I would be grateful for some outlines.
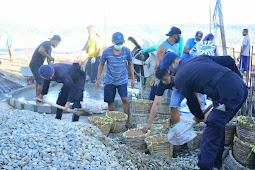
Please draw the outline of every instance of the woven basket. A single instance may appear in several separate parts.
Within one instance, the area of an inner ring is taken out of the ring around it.
[[[110,119],[105,118],[97,116],[93,117],[89,117],[88,119],[89,123],[93,124],[95,126],[100,129],[102,133],[106,136],[109,134],[111,128],[112,122],[112,120]]]
[[[225,160],[226,161],[224,161],[227,167],[232,170],[255,170],[255,168],[251,168],[253,169],[244,166],[240,164],[240,163],[236,161],[232,154],[232,149],[231,151],[230,149],[229,154]]]
[[[146,138],[145,139],[145,143],[146,143],[149,150],[152,155],[163,156],[167,156],[172,157],[173,155],[173,145],[172,145],[168,142],[167,135],[153,135],[155,136],[150,136]]]
[[[150,134],[150,136],[156,135],[161,133],[163,129],[163,125],[159,124],[152,124],[150,131],[151,131]],[[138,124],[137,127],[138,129],[142,129],[146,124]]]
[[[117,111],[110,111],[106,112],[106,118],[107,118],[111,119],[113,123],[112,124],[110,132],[114,133],[118,133],[124,130],[124,126],[126,125],[126,122],[128,118],[128,115],[125,113]]]
[[[243,141],[255,144],[255,119],[254,117],[250,117],[240,116],[236,118],[237,123],[237,127],[236,131],[238,138],[242,140]]]
[[[155,116],[153,123],[154,124],[159,124],[163,125],[163,129],[164,129],[168,127],[170,127],[170,116],[168,115],[164,115],[156,117]]]
[[[150,129],[147,133],[143,133],[142,130],[143,129],[137,128],[133,129],[131,129],[123,133],[123,136],[125,140],[127,146],[131,147],[141,152],[146,152],[148,150],[147,147],[146,142],[145,144],[144,140],[148,135],[149,137],[150,131]]]
[[[138,100],[133,100],[132,103],[132,112],[135,114],[149,114],[153,103],[154,102],[150,100],[140,99],[136,99]]]
[[[238,162],[242,164],[251,166],[255,166],[255,145],[253,145],[247,142],[243,142],[243,141],[239,139],[235,136],[234,138],[234,142],[233,153],[234,157]]]
[[[236,132],[236,125],[234,124],[226,124],[225,129],[225,145],[232,145],[233,143],[234,135]]]

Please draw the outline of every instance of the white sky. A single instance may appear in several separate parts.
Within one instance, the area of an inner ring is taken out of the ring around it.
[[[111,25],[118,24],[145,24],[152,23],[156,24],[165,23],[173,24],[178,23],[186,23],[209,24],[209,0],[130,0],[74,0],[70,1],[60,0],[6,0],[1,1],[0,14],[0,20],[8,21],[14,23],[22,23],[40,26],[47,25],[64,25],[68,24],[84,26],[92,23],[96,25],[104,23],[104,15],[107,19],[107,24]],[[253,0],[222,0],[223,15],[225,24],[255,24],[255,12],[253,12],[255,1]],[[211,0],[212,8],[212,14],[216,0]]]

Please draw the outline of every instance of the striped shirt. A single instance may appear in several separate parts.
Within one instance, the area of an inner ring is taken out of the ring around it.
[[[104,63],[107,62],[106,73],[104,81],[105,84],[121,85],[127,83],[128,83],[128,62],[133,62],[132,55],[130,49],[124,46],[123,47],[121,52],[119,55],[115,55],[113,52],[113,46],[110,46],[104,50],[102,55],[100,58],[100,63]]]
[[[190,51],[190,55],[194,57],[197,56],[202,55],[217,56],[219,55],[217,48],[217,47],[214,43],[213,41],[201,41],[197,43],[196,44]]]

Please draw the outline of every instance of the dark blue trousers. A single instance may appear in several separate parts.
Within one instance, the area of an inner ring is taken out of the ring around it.
[[[229,72],[224,75],[218,82],[216,86],[216,90],[218,91],[219,97],[218,99],[213,99],[213,105],[214,107],[207,119],[206,124],[207,125],[202,135],[198,165],[201,169],[206,170],[210,170],[214,167],[218,168],[222,166],[222,155],[224,150],[225,136],[225,125],[231,120],[241,107],[244,101],[246,100],[248,92],[247,93],[247,88],[243,81],[237,74],[233,72]]]
[[[74,83],[76,90],[74,100],[74,102],[72,106],[72,109],[77,108],[81,108],[81,102],[83,99],[83,94],[85,83],[85,75],[80,75],[76,80]],[[64,85],[63,85],[61,89],[56,103],[62,106],[66,106],[65,105],[67,101],[68,96],[69,88]],[[57,109],[56,118],[57,119],[61,119],[62,117],[63,110],[61,109]],[[72,119],[73,122],[79,120],[79,116],[75,114],[73,114]]]

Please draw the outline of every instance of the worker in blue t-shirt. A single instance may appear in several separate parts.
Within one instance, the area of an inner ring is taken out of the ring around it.
[[[189,53],[192,48],[194,47],[197,42],[201,41],[201,40],[203,37],[203,32],[199,31],[197,31],[195,35],[195,38],[191,38],[186,41],[184,48],[183,53],[180,57],[183,59],[188,59],[192,57]]]

